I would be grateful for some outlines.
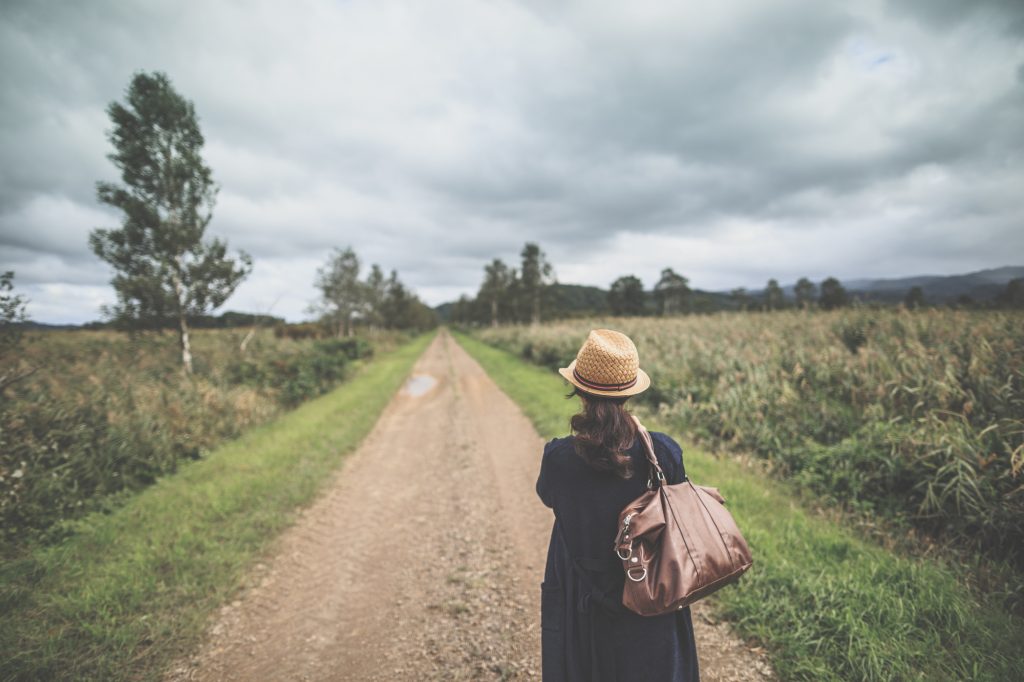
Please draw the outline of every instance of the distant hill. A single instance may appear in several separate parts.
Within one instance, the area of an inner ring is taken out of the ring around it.
[[[921,286],[927,303],[934,304],[953,302],[965,295],[976,301],[986,301],[992,299],[1004,290],[1009,281],[1016,278],[1024,277],[1024,266],[1005,266],[958,275],[921,275],[902,278],[880,279],[857,279],[841,282],[849,293],[857,293],[863,301],[897,302],[902,301],[908,290],[914,286]],[[793,284],[783,287],[788,296],[793,296]]]
[[[557,283],[553,285],[549,294],[553,309],[564,311],[567,316],[575,316],[583,314],[599,314],[607,311],[607,291],[598,287],[593,286]]]

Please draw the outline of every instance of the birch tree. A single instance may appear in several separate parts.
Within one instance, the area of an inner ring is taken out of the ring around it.
[[[488,304],[490,312],[490,323],[492,327],[497,327],[499,320],[499,309],[504,300],[508,297],[514,274],[502,260],[496,258],[489,264],[485,266],[485,277],[477,296],[478,300],[484,301]]]
[[[611,285],[607,297],[609,307],[614,315],[631,316],[644,315],[645,297],[642,281],[634,275],[626,275],[616,279]]]
[[[201,152],[204,141],[192,103],[176,92],[165,73],[136,74],[127,90],[125,103],[112,102],[107,110],[114,127],[107,135],[115,151],[108,156],[120,172],[123,184],[97,182],[98,200],[124,212],[122,226],[117,229],[94,229],[88,239],[94,253],[114,267],[115,275],[111,281],[119,301],[113,306],[103,308],[107,315],[130,327],[161,327],[173,319],[178,328],[184,372],[192,373],[192,356],[189,335],[189,318],[206,314],[222,305],[251,271],[251,258],[243,251],[235,258],[228,257],[226,242],[216,238],[204,240],[217,193],[210,168],[203,161]]]
[[[324,321],[335,326],[338,336],[352,336],[354,317],[365,313],[367,297],[367,286],[359,279],[361,267],[360,259],[350,246],[343,249],[335,248],[330,255],[326,264],[317,270],[314,284],[321,293],[320,301],[310,309],[320,312]]]
[[[660,314],[664,316],[683,312],[688,308],[691,292],[688,278],[677,273],[671,268],[664,268],[659,279],[654,288],[654,295]]]
[[[533,325],[539,324],[541,317],[542,300],[547,287],[554,282],[554,274],[553,269],[545,254],[537,244],[528,242],[524,245],[521,255],[522,260],[519,281],[524,296],[530,311],[530,320]]]
[[[801,277],[795,285],[794,290],[797,308],[808,309],[814,302],[814,298],[816,290],[816,286],[807,277]]]
[[[776,279],[773,278],[768,280],[764,294],[764,302],[766,309],[770,311],[777,310],[783,310],[786,306],[785,296],[781,287]]]

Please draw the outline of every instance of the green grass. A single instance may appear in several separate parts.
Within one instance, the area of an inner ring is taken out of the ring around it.
[[[86,680],[158,679],[165,665],[197,644],[208,615],[239,589],[247,568],[281,530],[293,522],[298,508],[310,501],[340,462],[363,439],[432,337],[426,335],[365,365],[343,386],[243,435],[212,452],[206,459],[185,466],[176,474],[162,479],[110,514],[91,514],[77,523],[75,535],[57,546],[39,547],[0,567],[0,646],[3,650],[0,680]]]
[[[1024,680],[1024,623],[995,604],[979,602],[958,584],[953,571],[933,561],[902,557],[859,538],[850,530],[802,509],[785,483],[766,479],[734,461],[713,456],[683,442],[687,473],[698,483],[719,487],[751,547],[755,564],[739,583],[711,596],[716,613],[731,621],[738,634],[761,643],[769,650],[776,670],[783,680]],[[478,360],[496,382],[520,406],[545,438],[567,435],[569,418],[577,407],[576,401],[565,400],[569,385],[557,375],[460,333],[457,341]],[[672,425],[639,411],[648,427],[678,436]]]

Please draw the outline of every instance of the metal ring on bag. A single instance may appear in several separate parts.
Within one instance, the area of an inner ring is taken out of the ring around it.
[[[645,579],[647,575],[647,567],[632,567],[626,570],[626,575],[631,581],[636,582],[641,582]],[[643,574],[638,578],[634,578],[631,574],[631,570],[637,570],[637,568],[641,568]]]
[[[621,560],[625,561],[630,559],[632,555],[633,551],[632,545],[630,545],[629,550],[626,556],[622,556],[620,548],[616,548],[615,551],[617,555]]]

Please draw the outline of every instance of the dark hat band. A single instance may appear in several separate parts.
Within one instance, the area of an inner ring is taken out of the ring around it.
[[[573,369],[573,376],[582,384],[589,388],[597,390],[610,391],[624,390],[633,387],[638,381],[639,373],[630,381],[619,384],[603,384],[590,381],[584,378],[579,373],[575,366]]]

